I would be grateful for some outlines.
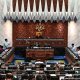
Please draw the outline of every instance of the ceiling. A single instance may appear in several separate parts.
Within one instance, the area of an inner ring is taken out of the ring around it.
[[[60,12],[62,10],[62,6],[63,0],[60,0],[59,1]],[[33,4],[34,0],[29,0],[30,2],[30,6],[32,12],[33,6]],[[51,0],[47,0],[48,8],[48,12],[50,9]],[[53,0],[54,7],[54,11],[56,11],[56,8],[57,0]],[[38,12],[39,4],[39,0],[36,0],[36,8]],[[45,7],[44,3],[45,5],[45,0],[41,0],[42,4],[42,10],[44,10],[44,5]],[[68,6],[68,0],[64,0],[65,2],[66,10],[67,12]],[[27,4],[28,0],[25,0],[24,1],[25,11],[27,8]],[[22,0],[19,0],[18,2],[19,6],[19,10],[21,10],[21,6]],[[13,3],[14,9],[15,11],[16,0],[13,0]]]

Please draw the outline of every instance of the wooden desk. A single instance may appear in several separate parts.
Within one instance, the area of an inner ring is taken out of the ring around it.
[[[50,58],[53,57],[54,53],[54,49],[26,49],[26,57],[27,57],[37,60],[45,60]]]
[[[26,46],[31,46],[29,45],[35,46],[33,45],[37,42],[41,45],[39,46],[44,46],[45,44],[46,43],[53,47],[65,47],[66,43],[65,44],[64,38],[58,39],[47,38],[41,39],[30,39],[32,38],[26,39],[22,38],[18,38],[17,40],[16,38],[15,45],[17,47],[23,46],[21,47]]]

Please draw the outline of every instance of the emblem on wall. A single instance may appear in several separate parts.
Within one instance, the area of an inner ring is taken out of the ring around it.
[[[41,23],[37,24],[36,29],[36,30],[40,32],[41,31],[45,29],[44,24],[43,26]]]

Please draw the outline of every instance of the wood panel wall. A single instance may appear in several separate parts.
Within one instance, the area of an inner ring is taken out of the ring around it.
[[[67,42],[68,28],[68,23],[67,22],[63,23],[64,22],[57,22],[59,23],[55,22],[54,23],[48,22],[46,23],[42,22],[41,24],[46,28],[42,31],[42,35],[45,40],[45,38],[54,39],[63,39],[62,43],[60,43],[60,41],[55,40],[55,42],[51,43],[51,45],[58,46],[67,46]],[[36,32],[37,32],[36,28],[37,24],[40,24],[37,22],[35,23],[31,22],[29,23],[25,22],[21,23],[23,22],[20,22],[16,23],[18,22],[13,22],[13,46],[17,46],[17,45],[19,41],[16,39],[28,39],[28,38],[32,39],[36,37]],[[23,43],[26,47],[26,45],[23,40]],[[57,44],[59,41],[59,45]]]

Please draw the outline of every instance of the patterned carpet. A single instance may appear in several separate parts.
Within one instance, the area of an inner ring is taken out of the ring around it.
[[[62,63],[67,64],[68,63],[66,59],[65,60],[65,56],[53,56],[51,59],[47,60],[47,63],[52,64],[58,63]],[[17,63],[29,61],[30,60],[20,55],[15,55],[13,62],[15,64],[16,63],[17,65]]]

